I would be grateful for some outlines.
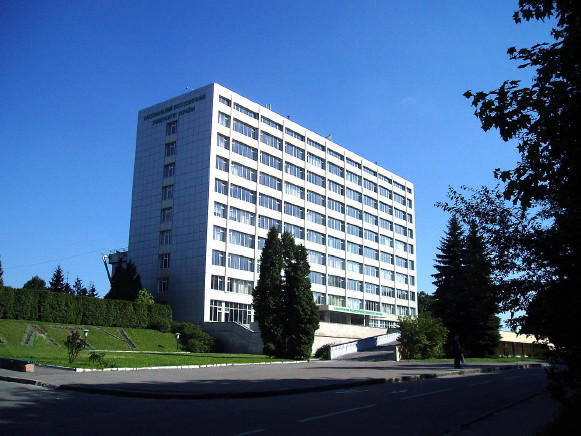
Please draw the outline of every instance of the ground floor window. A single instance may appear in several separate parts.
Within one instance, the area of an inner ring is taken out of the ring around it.
[[[254,319],[252,307],[250,304],[232,302],[216,300],[210,300],[210,321],[223,322],[236,322],[240,324],[250,324]]]

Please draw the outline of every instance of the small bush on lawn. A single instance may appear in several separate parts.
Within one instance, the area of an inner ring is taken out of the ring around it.
[[[67,347],[68,353],[68,360],[71,365],[85,346],[85,341],[81,337],[78,331],[73,331],[67,338],[65,342],[65,346]]]
[[[195,353],[202,353],[219,352],[219,345],[217,340],[208,334],[204,332],[196,325],[188,322],[173,322],[171,329],[174,333],[180,333],[179,342],[184,350]]]
[[[317,358],[324,360],[330,360],[330,350],[331,344],[325,344],[317,349],[314,356]]]

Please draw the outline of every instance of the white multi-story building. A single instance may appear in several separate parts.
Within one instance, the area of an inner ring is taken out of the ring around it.
[[[129,246],[129,255],[136,265],[144,286],[154,294],[157,300],[170,303],[176,319],[196,322],[229,321],[248,324],[253,320],[252,291],[259,277],[261,250],[270,227],[289,232],[308,249],[313,296],[320,309],[322,321],[384,328],[393,326],[399,315],[417,315],[417,297],[413,185],[376,164],[282,116],[217,84],[211,84],[140,111],[138,121]]]

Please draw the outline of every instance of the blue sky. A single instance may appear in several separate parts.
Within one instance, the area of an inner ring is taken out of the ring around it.
[[[415,183],[419,290],[432,292],[433,260],[449,216],[434,207],[434,203],[445,199],[447,187],[494,185],[492,172],[495,167],[512,168],[518,157],[513,144],[504,144],[495,132],[484,133],[462,93],[469,89],[486,91],[496,88],[503,80],[529,77],[505,54],[509,46],[527,47],[550,39],[548,23],[513,24],[512,17],[517,1],[496,0],[478,1],[275,1],[56,1],[52,2],[5,0],[0,9],[0,135],[3,139],[0,151],[0,185],[3,191],[0,218],[0,251],[5,284],[19,288],[35,274],[48,281],[59,263],[72,284],[78,275],[87,285],[92,280],[102,296],[108,291],[108,282],[100,253],[127,246],[137,117],[138,110],[214,81],[274,110],[356,152]]]

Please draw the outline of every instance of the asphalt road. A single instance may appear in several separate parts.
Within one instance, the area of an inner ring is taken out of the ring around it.
[[[531,404],[543,395],[547,383],[546,376],[542,367],[523,370],[510,370],[494,373],[390,384],[370,385],[352,389],[260,398],[199,400],[126,398],[50,389],[0,381],[0,433],[8,435],[96,435],[121,434],[125,435],[174,434],[205,435],[295,435],[360,434],[433,435],[455,434],[466,435],[492,434],[532,435],[539,415],[531,416]],[[548,414],[553,412],[542,407],[546,402],[539,402],[538,413]]]

